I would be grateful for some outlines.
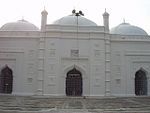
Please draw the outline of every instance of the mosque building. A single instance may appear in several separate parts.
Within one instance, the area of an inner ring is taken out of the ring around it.
[[[48,13],[45,9],[41,14],[41,29],[40,29],[31,23],[23,19],[16,22],[5,23],[0,29],[0,93],[16,95],[37,95],[60,96],[133,96],[150,95],[150,36],[141,28],[125,22],[109,30],[109,14],[105,11],[103,15],[103,25],[99,26],[94,22],[84,17],[82,11],[76,12],[78,11],[73,10],[71,15],[62,17],[51,24],[47,24],[47,17]]]

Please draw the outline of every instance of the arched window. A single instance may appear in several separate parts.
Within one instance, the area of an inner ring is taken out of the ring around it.
[[[140,95],[147,95],[147,79],[146,74],[144,70],[140,69],[140,70],[136,72],[135,77],[135,94],[139,96]]]
[[[1,70],[0,79],[0,93],[12,93],[13,81],[13,72],[7,65]]]
[[[80,71],[79,71],[75,68],[74,68],[67,73],[66,82],[66,95],[69,96],[82,96],[82,75]]]

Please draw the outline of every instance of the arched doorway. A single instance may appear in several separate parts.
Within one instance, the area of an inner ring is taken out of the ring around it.
[[[144,72],[141,68],[140,70],[136,72],[135,77],[135,94],[138,96],[143,95],[147,95],[147,79],[145,71]]]
[[[67,73],[66,82],[66,95],[69,96],[82,96],[82,75],[80,71],[78,71],[75,67]]]
[[[7,65],[1,70],[0,79],[0,93],[8,93],[8,94],[12,93],[13,81],[13,72]]]

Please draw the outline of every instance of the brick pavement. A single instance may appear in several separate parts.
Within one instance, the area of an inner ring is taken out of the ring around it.
[[[0,95],[0,113],[150,113],[150,97],[104,97],[91,98],[89,97],[85,99],[86,98],[78,97],[54,97],[34,96],[20,96],[4,95]]]

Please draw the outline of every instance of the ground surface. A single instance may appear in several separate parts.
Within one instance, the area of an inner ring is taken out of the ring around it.
[[[25,113],[121,113],[146,113],[150,113],[150,97],[105,97],[89,98],[91,97],[86,98],[80,97],[54,97],[32,96],[16,96],[4,95],[0,95],[0,113],[20,113],[18,112]]]

